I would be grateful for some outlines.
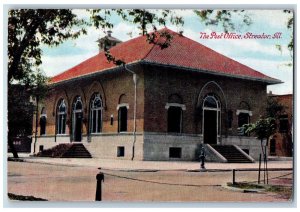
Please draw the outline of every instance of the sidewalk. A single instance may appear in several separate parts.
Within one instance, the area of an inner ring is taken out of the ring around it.
[[[91,158],[86,159],[84,158],[52,158],[32,157],[28,157],[28,155],[20,155],[20,159],[22,159],[27,162],[36,163],[56,165],[71,166],[77,166],[92,167],[105,169],[122,170],[136,170],[134,171],[142,170],[146,171],[165,170],[174,170],[191,171],[200,169],[200,162],[190,161],[140,161],[122,160]],[[207,170],[227,170],[249,168],[258,168],[259,166],[258,162],[252,163],[222,163],[206,162],[205,165]],[[293,168],[293,160],[279,160],[273,161],[268,161],[268,168]]]

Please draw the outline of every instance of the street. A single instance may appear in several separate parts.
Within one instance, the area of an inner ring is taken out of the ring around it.
[[[232,172],[227,171],[202,172],[178,170],[118,170],[104,168],[101,170],[104,174],[104,182],[102,185],[102,201],[119,201],[136,202],[141,201],[146,202],[151,201],[162,202],[166,201],[177,202],[279,202],[289,201],[289,196],[284,196],[280,194],[272,192],[252,193],[243,193],[240,191],[234,191],[224,187],[225,184],[232,181]],[[18,162],[8,162],[8,192],[19,195],[28,195],[53,201],[94,201],[96,190],[96,176],[99,171],[96,167],[86,166],[78,166],[56,165],[38,163]],[[269,172],[269,183],[282,184],[292,187],[292,178],[291,171]],[[257,181],[257,172],[238,172],[236,175],[237,182],[248,181]]]

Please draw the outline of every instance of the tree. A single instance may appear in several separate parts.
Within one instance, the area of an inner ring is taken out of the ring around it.
[[[262,116],[256,123],[252,123],[244,125],[243,126],[245,130],[246,133],[254,133],[261,142],[261,148],[263,156],[264,162],[265,173],[267,173],[267,181],[268,183],[268,178],[267,159],[267,153],[268,145],[270,137],[271,136],[276,132],[276,126],[275,119],[271,117],[266,118],[262,118]],[[263,142],[265,139],[266,141],[265,145],[263,145]]]
[[[279,103],[277,99],[272,97],[271,95],[269,98],[268,96],[267,103],[266,113],[267,117],[271,117],[275,119],[278,119],[281,114],[285,108],[285,106]]]
[[[26,137],[32,135],[32,122],[34,106],[30,101],[30,95],[28,91],[24,86],[20,85],[8,85],[8,106],[9,104],[8,113],[8,144],[15,158],[19,157],[13,144],[14,139],[17,137]]]
[[[276,96],[270,96],[269,98],[268,96],[266,112],[268,117],[271,117],[275,119],[277,125],[280,125],[280,121],[281,115],[287,114],[285,112],[285,111],[288,107],[285,106],[278,101],[278,97],[277,99]],[[286,132],[280,132],[280,130],[276,130],[281,133],[283,137],[283,140],[282,140],[286,150],[287,150],[287,155],[292,156],[292,151],[293,147],[291,131],[289,128]]]
[[[15,158],[18,158],[18,155],[13,144],[14,137],[27,137],[32,135],[33,112],[37,113],[36,114],[36,119],[35,123],[37,124],[38,112],[38,108],[39,100],[45,97],[47,93],[47,88],[46,84],[49,79],[39,70],[35,71],[22,80],[22,83],[8,85],[8,131],[8,144]],[[29,99],[36,99],[36,104],[35,104]],[[37,126],[34,132],[37,133]],[[30,82],[24,82],[24,80],[28,81]]]
[[[28,76],[25,75],[32,71],[32,67],[37,67],[42,63],[41,58],[42,51],[41,48],[41,44],[45,44],[51,46],[56,46],[60,44],[64,41],[70,38],[77,38],[79,35],[87,33],[84,27],[86,23],[83,19],[78,19],[76,15],[70,10],[62,9],[64,10],[40,9],[36,10],[30,9],[19,9],[17,10],[10,10],[8,17],[8,82],[12,83],[13,80],[17,81],[22,80]]]
[[[35,72],[35,69],[42,63],[41,58],[42,51],[41,48],[41,44],[46,44],[50,46],[56,46],[70,38],[76,38],[81,34],[86,33],[84,26],[86,24],[84,20],[79,20],[71,10],[46,10],[19,9],[15,10],[10,10],[8,16],[8,102],[8,144],[13,152],[14,157],[19,157],[13,145],[13,140],[14,136],[18,135],[18,130],[24,129],[28,129],[29,120],[28,116],[32,116],[32,110],[27,108],[27,104],[32,104],[23,101],[19,101],[20,104],[16,103],[13,93],[13,87],[18,86],[35,96],[40,95],[34,92],[38,92],[37,83],[39,84],[38,87],[45,86],[39,83],[45,83],[45,80],[41,80],[45,76],[40,72]],[[73,29],[76,25],[77,29]]]

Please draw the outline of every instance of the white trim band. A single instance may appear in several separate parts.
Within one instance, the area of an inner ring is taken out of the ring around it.
[[[118,104],[116,109],[119,110],[120,107],[127,107],[125,108],[129,109],[129,104],[127,103],[121,103],[123,104]]]
[[[186,110],[186,106],[184,104],[174,103],[166,103],[165,109],[170,109],[168,108],[172,106],[173,107],[179,107],[183,110]]]
[[[239,115],[241,113],[246,113],[250,115],[248,116],[250,116],[254,115],[252,113],[252,111],[246,110],[237,110],[236,113],[236,115]]]

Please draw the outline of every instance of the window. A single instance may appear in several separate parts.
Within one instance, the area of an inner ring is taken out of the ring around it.
[[[57,134],[65,134],[66,130],[66,105],[64,99],[61,99],[58,104],[57,113]]]
[[[169,150],[169,158],[181,158],[182,149],[178,147],[170,147]]]
[[[90,106],[90,132],[93,133],[100,133],[102,130],[102,113],[103,111],[102,100],[99,94],[97,93],[92,96]]]
[[[83,114],[83,105],[82,100],[80,96],[76,96],[74,100],[72,110],[73,108],[72,115],[72,131],[73,141],[81,141],[82,139],[82,132]]]
[[[119,106],[118,115],[118,132],[126,132],[127,130],[127,107],[125,106],[121,106],[120,108]]]
[[[276,141],[274,138],[270,140],[270,154],[273,155],[276,153]]]
[[[167,103],[165,107],[168,111],[167,112],[167,132],[174,133],[182,133],[182,120],[183,110],[186,110],[186,106],[183,104],[183,100],[181,96],[179,94],[175,93],[174,93],[168,96],[168,98]]]
[[[285,133],[288,132],[288,125],[289,127],[288,119],[288,115],[282,115],[279,117],[279,121],[280,127],[279,125],[279,130],[281,133]]]
[[[123,146],[118,146],[117,149],[117,157],[124,157],[125,155],[125,147]]]
[[[177,133],[181,133],[181,129],[182,115],[182,107],[170,106],[168,110],[168,132]]]
[[[244,129],[243,125],[251,123],[250,122],[250,116],[252,116],[252,111],[250,111],[250,107],[248,103],[244,101],[243,101],[241,102],[240,103],[238,109],[236,113],[237,116],[238,114],[238,135],[243,136],[249,136],[249,133],[245,133],[245,129]]]
[[[246,134],[243,126],[245,124],[249,124],[250,117],[248,113],[239,113],[238,118],[238,128],[239,126],[238,133],[240,135],[249,135],[247,134]]]
[[[40,135],[45,135],[46,133],[46,119],[47,117],[45,107],[43,107],[41,112],[40,121]]]

